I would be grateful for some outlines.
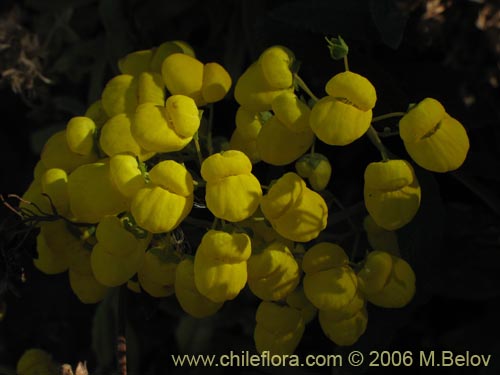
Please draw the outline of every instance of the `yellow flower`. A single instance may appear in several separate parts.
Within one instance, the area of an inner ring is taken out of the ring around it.
[[[94,121],[95,125],[98,127],[100,127],[106,122],[109,117],[105,111],[102,105],[102,101],[100,100],[96,100],[98,101],[93,102],[87,109],[84,115],[84,116],[89,118]]]
[[[262,354],[265,351],[269,351],[271,356],[276,355],[281,355],[292,354],[298,345],[303,335],[305,328],[305,324],[301,312],[298,310],[288,306],[281,306],[273,302],[262,301],[259,306],[256,313],[256,324],[254,332],[254,339],[257,351]]]
[[[300,280],[300,271],[297,262],[287,246],[283,243],[277,241],[272,243],[259,252],[252,254],[247,263],[248,283],[250,289],[258,298],[268,301],[276,301],[284,298],[297,287]]]
[[[154,49],[154,51],[150,66],[150,71],[157,73],[161,73],[161,69],[163,61],[169,56],[175,53],[183,53],[195,58],[195,53],[191,46],[187,42],[181,41],[176,40],[174,41],[168,41],[163,43]]]
[[[375,222],[381,227],[388,230],[395,230],[402,227],[411,221],[420,207],[421,190],[416,176],[411,164],[404,160],[389,160],[380,162],[373,162],[368,165],[365,171],[364,178],[364,201],[368,212]]]
[[[101,162],[83,165],[74,170],[68,177],[68,192],[70,208],[77,221],[92,223],[97,223],[104,215],[114,215],[126,210],[127,206],[126,198],[121,195],[112,182],[110,174],[109,160]]]
[[[303,178],[307,178],[312,188],[316,191],[323,191],[329,183],[332,171],[331,165],[328,159],[324,155],[317,153],[311,153],[305,155],[298,160],[295,165],[298,174]]]
[[[401,258],[382,251],[373,251],[368,254],[363,267],[358,274],[359,285],[361,290],[366,297],[368,301],[378,306],[388,308],[398,308],[403,307],[409,303],[415,294],[415,275],[411,267],[406,261]]]
[[[214,302],[222,302],[236,298],[236,297],[246,284],[247,280],[247,261],[251,254],[251,245],[250,238],[245,233],[238,233],[230,234],[222,231],[210,230],[204,235],[200,244],[197,249],[194,261],[194,268],[195,284],[200,293]]]
[[[63,169],[55,168],[50,168],[43,173],[40,179],[42,193],[47,194],[59,214],[67,217],[69,213],[69,201],[67,184],[68,182],[68,178],[67,174]]]
[[[110,173],[111,179],[117,189],[124,196],[129,199],[133,198],[137,191],[146,186],[146,182],[139,167],[137,159],[134,156],[125,154],[118,154],[110,157]]]
[[[272,185],[267,194],[262,197],[261,204],[262,211],[273,227],[279,234],[288,239],[299,242],[307,242],[317,237],[322,230],[326,227],[328,212],[326,204],[322,197],[317,193],[306,187],[305,182],[295,173],[289,172],[284,175]]]
[[[311,130],[309,124],[310,108],[291,91],[286,91],[275,97],[272,103],[272,109],[275,115],[290,131],[300,133]]]
[[[139,76],[143,72],[147,72],[149,69],[153,55],[153,51],[151,49],[147,50],[134,51],[130,53],[118,60],[118,68],[120,73],[135,76]]]
[[[293,75],[291,67],[295,59],[293,52],[287,48],[282,46],[271,46],[262,53],[257,61],[249,67],[246,70],[239,78],[236,84],[234,94],[236,101],[242,106],[253,112],[260,112],[270,110],[274,99],[285,91],[293,92]]]
[[[307,298],[304,292],[303,288],[297,288],[289,294],[288,294],[286,298],[286,302],[289,306],[298,310],[302,313],[305,325],[309,323],[313,320],[317,313],[317,309]]]
[[[58,365],[53,360],[51,355],[47,352],[41,349],[33,348],[25,351],[18,361],[16,367],[16,375],[58,375],[59,373]]]
[[[111,79],[105,86],[102,92],[101,99],[102,106],[109,118],[121,113],[128,113],[130,114],[134,112],[137,106],[137,80],[133,75],[127,74],[121,74]]]
[[[161,106],[165,105],[165,87],[161,75],[157,73],[143,72],[138,76],[137,91],[137,96],[138,104],[149,103]]]
[[[81,302],[87,304],[92,304],[103,300],[108,290],[108,288],[98,282],[94,277],[90,263],[90,252],[82,248],[81,250],[76,252],[71,261],[69,269],[69,275],[70,287]]]
[[[205,159],[201,167],[201,174],[206,183],[206,194],[205,196],[207,207],[216,217],[233,222],[241,221],[251,216],[257,210],[262,194],[262,190],[258,179],[251,173],[252,167],[251,162],[243,152],[235,150],[230,150],[225,152],[214,154]]]
[[[364,77],[356,73],[350,71],[346,71],[336,75],[329,80],[326,86],[326,90],[329,95],[319,100],[312,109],[310,117],[310,126],[318,138],[322,141],[330,145],[346,145],[351,143],[362,136],[369,128],[372,118],[372,110],[376,101],[376,94],[375,89],[371,83]]]
[[[343,249],[338,245],[326,242],[321,242],[310,248],[305,254],[302,263],[302,267],[305,273],[303,282],[305,295],[311,302],[315,306],[320,310],[334,310],[339,311],[352,309],[353,305],[357,306],[357,286],[358,282],[355,274],[348,263],[348,258]]]
[[[280,166],[288,164],[296,160],[310,148],[314,139],[314,133],[308,128],[300,132],[296,131],[292,131],[286,126],[274,115],[264,124],[257,138],[257,148],[260,158],[268,164]]]
[[[151,103],[145,103],[138,106],[131,127],[132,135],[140,146],[146,150],[163,153],[168,152],[178,151],[182,149],[191,141],[193,136],[197,131],[200,125],[200,120],[197,107],[194,101],[190,97],[182,95],[172,95],[167,100],[165,106],[156,106]]]
[[[192,98],[196,103],[197,106],[205,105],[201,92],[203,81],[203,73],[204,67],[203,63],[196,59],[196,58],[183,53],[173,53],[164,59],[161,69],[163,80],[169,92],[173,95],[181,94]]]
[[[131,130],[131,119],[126,113],[121,113],[110,118],[103,126],[101,130],[99,142],[103,151],[110,157],[119,154],[128,153],[139,157],[140,160],[146,160],[152,157],[156,153],[146,151],[140,146],[132,135]]]
[[[138,190],[134,196],[131,203],[131,212],[138,225],[143,228],[152,233],[157,233],[168,232],[176,228],[189,213],[193,204],[193,181],[191,175],[184,166],[172,160],[165,160],[154,166],[149,173],[151,183]]]
[[[146,252],[142,265],[139,268],[138,277],[141,287],[149,294],[154,297],[164,297],[172,295],[174,292],[174,284],[176,277],[176,270],[178,265],[179,259],[175,256],[168,254],[167,256],[163,256],[150,250]]]
[[[340,346],[348,346],[353,345],[366,330],[368,317],[367,312],[365,307],[363,307],[347,317],[340,315],[335,311],[320,310],[318,316],[321,327],[323,331],[331,341]]]
[[[73,152],[82,155],[89,155],[94,152],[94,134],[97,126],[91,118],[83,116],[72,117],[67,124],[66,129],[66,137],[68,148]]]
[[[124,228],[119,218],[115,216],[107,216],[102,218],[97,227],[96,232],[97,242],[93,248],[91,255],[91,265],[94,275],[98,282],[105,286],[112,287],[118,286],[127,282],[138,270],[141,265],[144,255],[145,250],[151,238],[150,235],[143,239],[138,239],[130,232]]]
[[[372,217],[368,214],[363,221],[363,226],[367,236],[368,241],[372,249],[385,251],[393,255],[398,256],[400,255],[397,233],[394,231],[390,231],[383,228],[376,224]]]
[[[461,123],[447,114],[444,108],[439,101],[431,98],[426,98],[409,110],[407,114],[403,116],[399,123],[400,135],[404,142],[407,152],[416,163],[422,167],[431,171],[438,172],[446,172],[454,170],[460,167],[463,163],[467,155],[469,148],[469,140],[465,129]]]
[[[213,103],[222,100],[228,92],[232,84],[232,80],[228,72],[218,63],[212,62],[204,65],[202,86],[201,91],[201,95],[205,103]]]
[[[68,174],[78,167],[85,164],[97,161],[97,155],[93,152],[87,155],[83,155],[72,152],[69,147],[67,142],[66,131],[62,130],[52,135],[45,144],[42,150],[40,158],[45,168],[59,168],[65,170]]]
[[[250,111],[245,108],[240,106],[237,110],[235,120],[236,124],[236,128],[233,133],[230,140],[230,149],[239,150],[246,154],[253,164],[260,161],[257,148],[256,141],[259,133],[262,127],[261,117],[258,113]]]
[[[175,294],[177,299],[183,310],[193,317],[201,318],[213,315],[222,307],[223,303],[219,302],[214,302],[209,299],[200,293],[196,287],[194,276],[194,264],[192,259],[186,258],[177,265],[175,277]]]

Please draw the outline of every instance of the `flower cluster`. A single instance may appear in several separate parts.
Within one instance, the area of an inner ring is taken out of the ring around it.
[[[237,298],[246,287],[258,300],[254,338],[257,350],[281,355],[294,352],[308,325],[316,316],[325,335],[337,345],[353,345],[365,331],[368,322],[367,303],[391,309],[408,305],[416,292],[414,271],[400,254],[395,230],[407,225],[418,213],[422,192],[412,163],[402,158],[390,158],[372,125],[372,112],[378,98],[374,87],[367,78],[348,70],[333,76],[325,85],[326,96],[318,100],[299,77],[294,53],[284,46],[271,46],[237,79],[233,95],[240,106],[235,115],[235,129],[226,147],[216,150],[211,142],[212,116],[205,120],[204,113],[214,111],[213,103],[222,100],[231,88],[232,78],[218,62],[202,63],[185,42],[170,41],[150,50],[132,52],[117,63],[121,74],[108,81],[99,100],[82,115],[69,119],[66,129],[55,134],[46,142],[34,172],[34,179],[24,195],[23,209],[30,209],[30,202],[53,220],[40,221],[35,266],[44,273],[53,274],[68,271],[71,288],[83,303],[96,303],[104,298],[109,288],[121,286],[159,298],[174,297],[185,312],[197,318],[209,317]],[[363,223],[372,250],[360,260],[337,244],[323,240],[321,234],[328,228],[329,208],[323,191],[329,188],[333,168],[328,157],[314,151],[315,138],[331,146],[347,146],[366,134],[379,149],[383,160],[368,163],[364,175],[364,202],[368,214]],[[469,145],[463,126],[446,113],[439,101],[429,98],[410,108],[399,121],[400,134],[410,157],[421,167],[438,172],[453,170],[463,164]],[[285,167],[275,180],[265,181],[253,168],[259,162]],[[183,237],[186,226],[201,226],[201,242]]]

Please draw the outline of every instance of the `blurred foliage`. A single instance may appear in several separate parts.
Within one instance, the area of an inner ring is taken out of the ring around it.
[[[369,349],[449,350],[497,353],[493,366],[499,367],[498,322],[494,315],[500,308],[500,174],[500,112],[498,87],[500,78],[500,6],[496,1],[436,0],[275,0],[169,0],[4,0],[0,5],[0,80],[3,124],[0,145],[2,153],[2,193],[23,193],[32,177],[32,168],[45,140],[73,115],[79,115],[98,97],[106,81],[117,73],[117,59],[130,51],[152,47],[168,40],[182,39],[192,44],[201,61],[217,61],[227,68],[234,80],[263,48],[276,43],[290,47],[301,61],[301,74],[315,93],[323,95],[326,80],[343,65],[330,59],[323,36],[341,36],[348,42],[351,69],[370,78],[385,101],[377,103],[376,114],[405,110],[406,104],[430,96],[438,98],[467,128],[472,146],[465,165],[455,173],[436,176],[417,168],[423,192],[421,209],[413,222],[399,232],[402,254],[415,268],[418,282],[417,297],[406,309],[391,311],[369,308],[369,329],[354,348],[367,353]],[[0,303],[6,303],[5,317],[0,323],[0,365],[12,368],[23,350],[34,345],[47,349],[60,361],[88,360],[93,374],[106,374],[112,364],[117,328],[117,290],[98,306],[82,306],[70,292],[65,276],[48,277],[37,272],[27,259],[35,252],[31,241],[16,249],[14,229],[2,230],[0,257],[0,282],[14,285],[19,295],[0,289]],[[199,321],[185,316],[173,297],[157,300],[144,295],[127,294],[127,332],[131,365],[141,374],[185,373],[187,369],[173,369],[169,355],[177,353],[221,353],[251,349],[256,298],[245,292],[233,303],[227,303],[217,316]],[[351,229],[345,218],[349,215],[355,228],[360,228],[365,209],[358,204],[362,195],[362,172],[367,162],[378,157],[371,145],[363,138],[348,149],[319,146],[317,151],[328,155],[334,168],[332,190],[347,209],[333,208],[334,236]],[[301,354],[344,352],[324,337],[316,321],[309,326],[297,351]],[[215,134],[228,136],[234,124],[236,105],[229,99],[215,110]],[[11,211],[1,209],[2,228],[16,228]],[[365,239],[345,238],[343,246],[358,246],[360,252],[368,248]],[[405,158],[405,151],[398,140],[386,139],[391,151]],[[335,373],[376,373],[368,368],[351,369],[333,369]],[[489,369],[476,369],[479,374],[498,373]],[[309,369],[310,373],[333,371],[329,369]],[[26,275],[26,283],[21,282],[21,273]]]

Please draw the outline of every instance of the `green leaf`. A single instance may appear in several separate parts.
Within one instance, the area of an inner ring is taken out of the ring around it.
[[[394,49],[398,48],[401,43],[408,18],[408,14],[403,13],[396,4],[394,0],[370,0],[370,11],[372,19],[380,35],[383,42],[390,47]]]

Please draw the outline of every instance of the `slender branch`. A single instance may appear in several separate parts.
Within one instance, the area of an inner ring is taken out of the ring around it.
[[[213,125],[214,111],[214,107],[213,103],[209,103],[209,113],[208,126],[207,143],[207,147],[209,155],[212,155],[214,152],[212,134]]]
[[[374,117],[371,122],[373,123],[376,122],[391,118],[398,117],[402,117],[407,113],[403,112],[392,112],[390,113],[389,113]]]
[[[344,65],[345,71],[349,71],[349,67],[347,53],[343,58]]]
[[[385,161],[389,160],[388,153],[387,149],[385,147],[381,141],[376,130],[372,127],[374,126],[370,126],[366,134],[372,143],[379,151],[381,155],[383,161]]]
[[[200,168],[203,162],[203,158],[199,141],[199,135],[197,131],[194,135],[193,139],[194,141],[197,154],[200,166]]]
[[[297,73],[296,75],[295,73],[294,78],[300,88],[306,92],[310,97],[312,99],[317,102],[319,99],[310,89],[307,85]]]

